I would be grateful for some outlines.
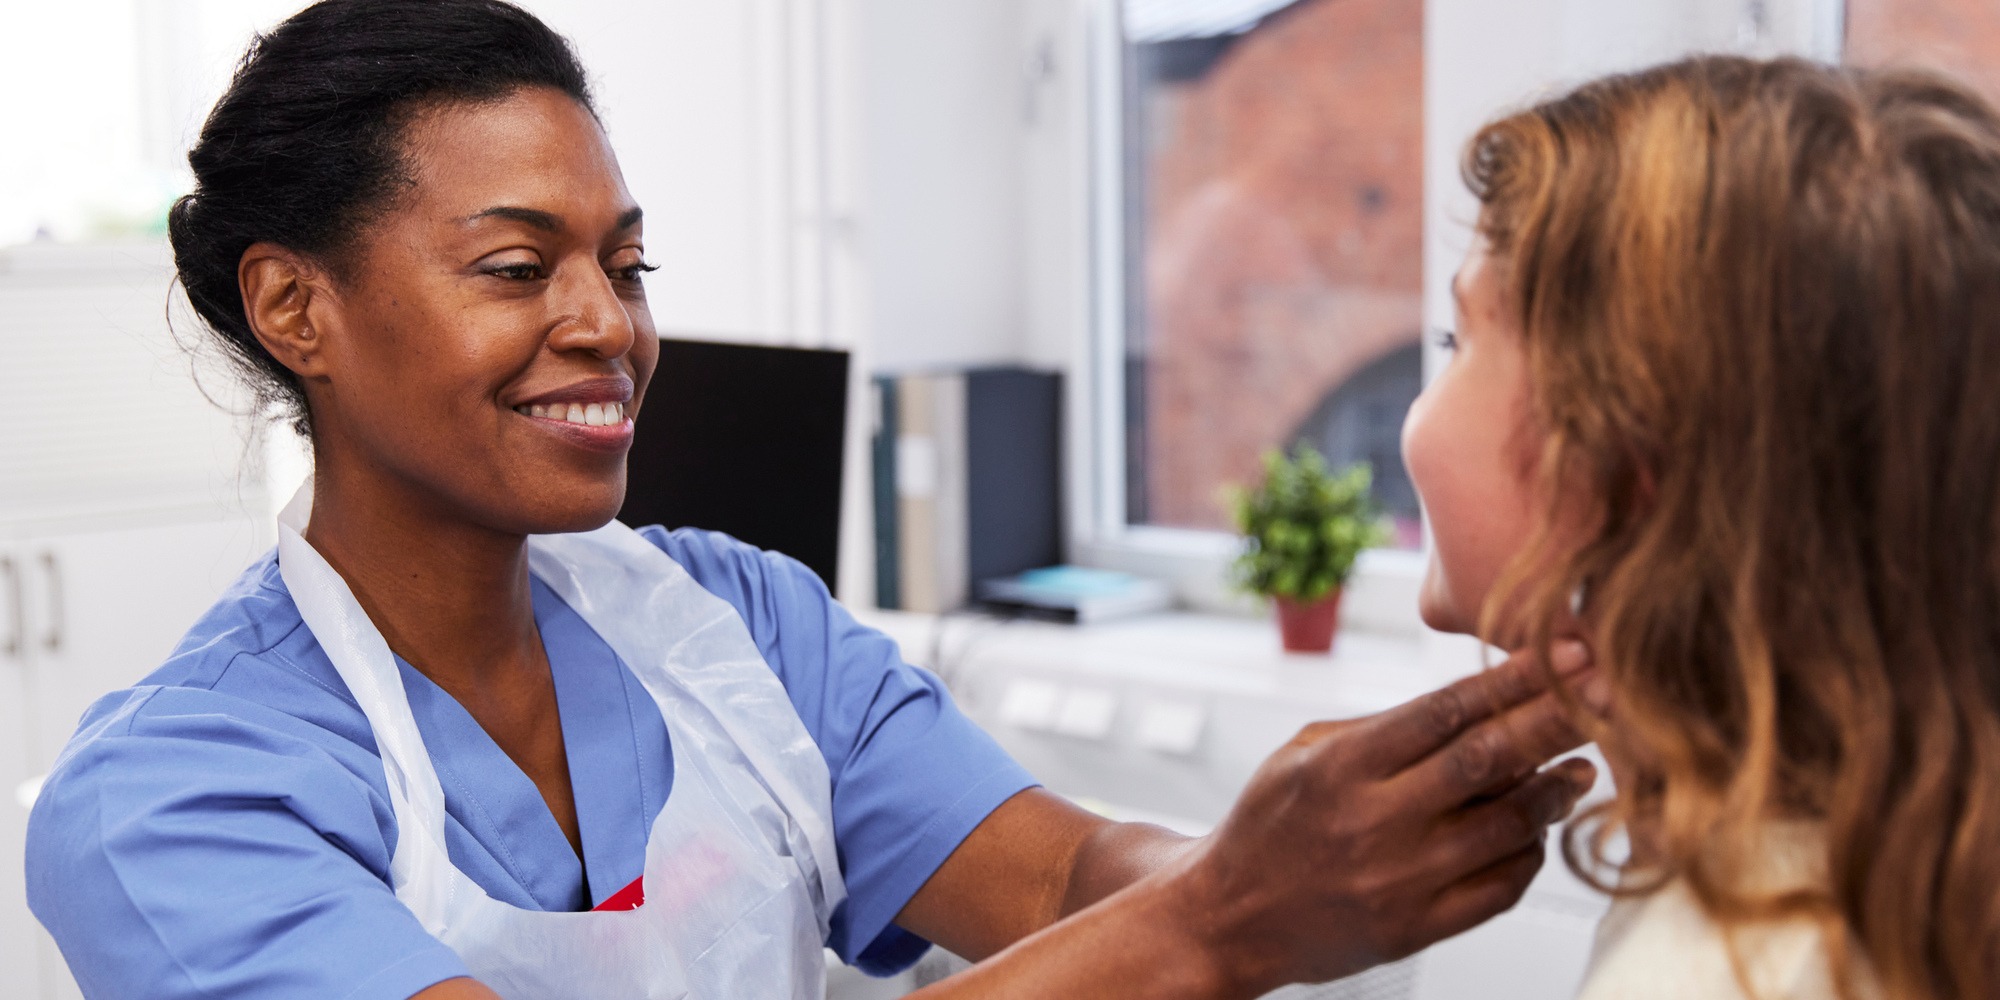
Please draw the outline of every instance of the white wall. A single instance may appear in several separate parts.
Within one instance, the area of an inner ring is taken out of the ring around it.
[[[591,77],[603,119],[632,192],[646,211],[648,253],[663,269],[648,280],[649,300],[663,334],[770,343],[818,344],[826,334],[816,323],[802,324],[795,312],[795,261],[787,235],[796,223],[791,185],[795,172],[811,164],[809,152],[793,148],[797,110],[792,104],[792,74],[806,68],[791,52],[793,21],[812,4],[774,0],[663,0],[639,4],[586,0],[526,0],[525,5],[574,42]]]
[[[1052,0],[665,0],[639,5],[594,0],[527,0],[528,6],[574,40],[598,87],[603,114],[633,193],[648,210],[648,246],[663,270],[648,280],[654,311],[663,331],[739,340],[853,348],[865,369],[881,370],[1020,360],[1028,355],[1028,268],[1043,257],[1028,246],[1026,148],[1030,135],[1025,20],[1030,9],[1064,5]]]
[[[1024,239],[1023,145],[1027,136],[1023,5],[1016,0],[871,0],[852,5],[860,137],[858,159],[860,190],[855,235],[868,292],[868,340],[874,365],[882,369],[1018,360],[1025,350],[1024,270],[1029,256]]]

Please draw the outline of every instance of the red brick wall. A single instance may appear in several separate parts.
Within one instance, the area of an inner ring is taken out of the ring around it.
[[[1374,359],[1421,336],[1423,5],[1403,0],[1308,0],[1269,20],[1231,48],[1205,76],[1159,97],[1152,117],[1157,137],[1150,172],[1145,270],[1149,351],[1146,474],[1151,523],[1197,527],[1226,527],[1219,488],[1254,477],[1262,450],[1282,443],[1328,392]]]
[[[1848,0],[1848,58],[1863,65],[1916,65],[1945,70],[1980,88],[1990,100],[2000,101],[2000,0]]]

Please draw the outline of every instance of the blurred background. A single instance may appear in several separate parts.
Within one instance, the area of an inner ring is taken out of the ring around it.
[[[1474,206],[1457,178],[1460,147],[1483,120],[1569,83],[1702,50],[1940,66],[2000,97],[2000,6],[1986,0],[532,0],[524,4],[574,40],[596,83],[605,125],[648,220],[649,298],[660,331],[689,344],[688,393],[737,379],[635,453],[635,518],[697,520],[799,554],[868,620],[900,639],[907,658],[942,672],[970,709],[1051,786],[1105,811],[1199,831],[1219,817],[1256,762],[1306,720],[1375,711],[1479,667],[1477,646],[1424,631],[1414,612],[1425,530],[1397,449],[1403,412],[1441,360],[1426,333],[1451,323],[1448,280],[1468,242]],[[184,153],[250,36],[295,10],[299,0],[14,0],[0,44],[0,399],[0,925],[0,994],[46,1000],[75,995],[59,957],[24,910],[19,859],[27,803],[88,702],[147,673],[230,579],[274,542],[271,517],[309,470],[298,441],[247,412],[172,290],[164,211],[190,184]],[[1226,568],[1239,549],[1222,491],[1255,478],[1262,451],[1304,442],[1338,465],[1369,462],[1390,541],[1359,560],[1331,656],[1284,654],[1260,603],[1231,589]],[[1296,995],[1355,998],[1561,997],[1574,988],[1602,902],[1554,865],[1514,915],[1402,964]],[[987,577],[1048,563],[1121,573],[1100,584],[1129,598],[1118,621],[1054,626],[973,611]],[[695,468],[766,500],[753,520],[719,525],[697,511],[757,508],[727,495],[683,495]],[[943,956],[896,983],[835,979],[840,996],[891,996],[950,968]],[[728,416],[730,398],[786,418],[757,428]]]

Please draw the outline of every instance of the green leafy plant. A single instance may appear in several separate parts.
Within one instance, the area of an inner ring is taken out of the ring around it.
[[[1345,584],[1361,551],[1386,543],[1392,535],[1371,495],[1372,469],[1362,462],[1336,472],[1329,470],[1325,458],[1309,445],[1299,444],[1289,456],[1275,448],[1265,454],[1263,480],[1248,489],[1231,489],[1229,499],[1239,531],[1245,536],[1245,549],[1233,568],[1236,584],[1257,595],[1309,602],[1321,599]]]

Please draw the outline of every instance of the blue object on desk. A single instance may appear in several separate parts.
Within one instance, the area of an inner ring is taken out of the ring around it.
[[[1172,605],[1172,590],[1159,581],[1114,571],[1066,565],[1033,569],[1015,576],[981,583],[980,599],[1000,609],[1079,624],[1083,624],[1163,610]]]

